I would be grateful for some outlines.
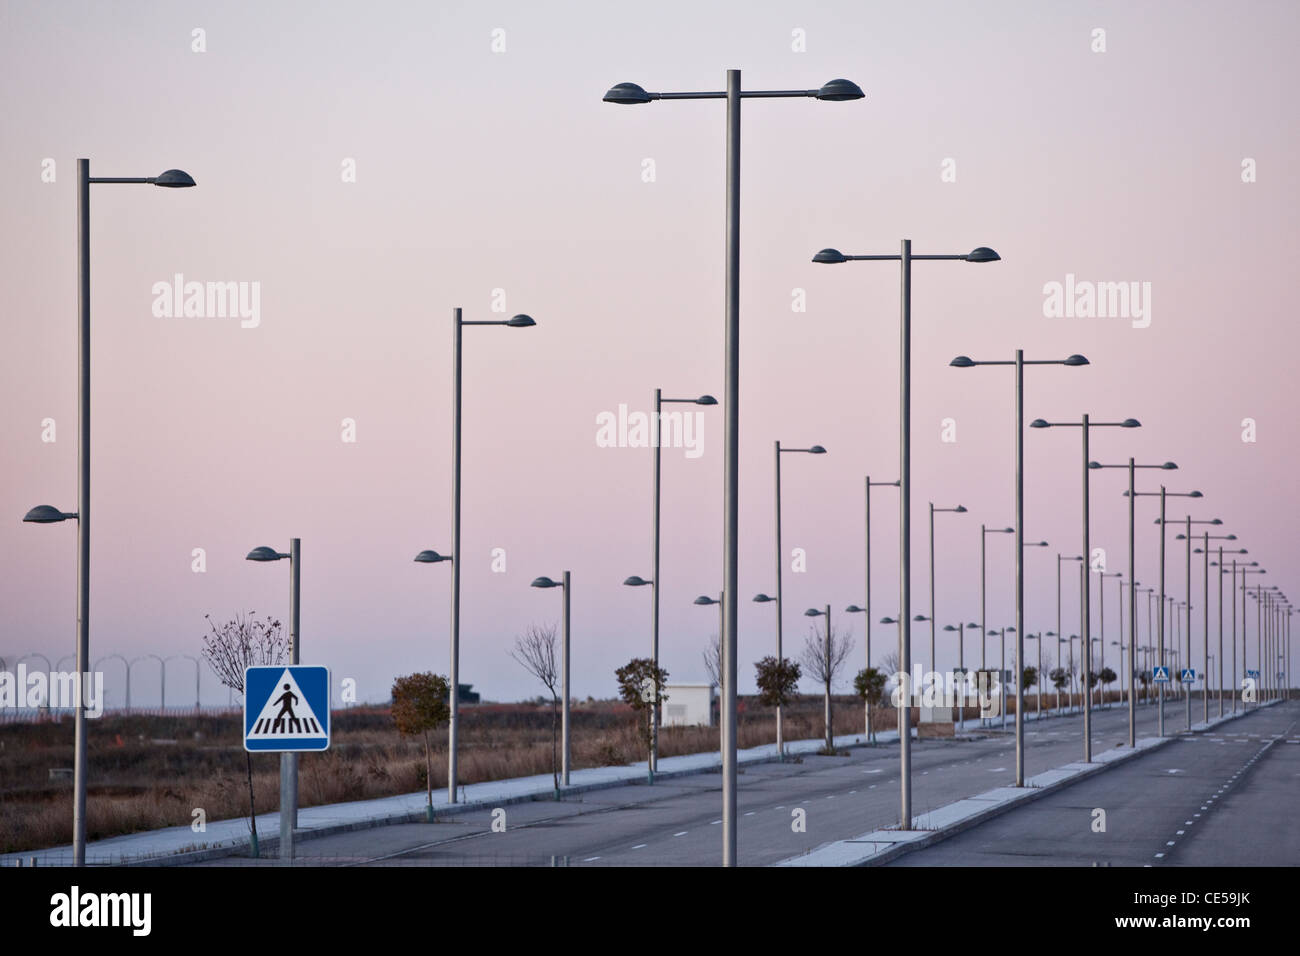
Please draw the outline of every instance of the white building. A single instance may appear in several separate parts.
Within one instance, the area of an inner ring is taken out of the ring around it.
[[[662,721],[662,726],[713,726],[713,704],[715,697],[715,686],[710,683],[680,683],[665,685]]]

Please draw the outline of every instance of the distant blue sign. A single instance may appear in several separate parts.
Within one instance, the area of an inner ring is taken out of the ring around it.
[[[244,747],[248,752],[298,752],[327,750],[330,742],[330,680],[328,667],[313,665],[250,666],[245,672],[244,717]]]
[[[1181,682],[1194,682],[1197,680],[1195,670],[1190,668],[1182,670],[1180,678]]]
[[[1260,675],[1258,670],[1247,670],[1247,677],[1258,679]]]
[[[1156,682],[1170,682],[1170,669],[1166,666],[1158,666],[1154,668],[1153,675],[1153,680]]]

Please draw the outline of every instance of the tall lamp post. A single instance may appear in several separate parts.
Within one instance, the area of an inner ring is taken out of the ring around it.
[[[1211,658],[1209,651],[1209,556],[1211,540],[1236,540],[1236,535],[1210,535],[1207,529],[1201,534],[1203,547],[1194,549],[1193,553],[1203,555],[1203,658],[1206,663],[1206,674],[1203,683],[1203,723],[1209,723],[1209,662]],[[1219,629],[1220,647],[1218,656],[1220,661],[1219,690],[1220,705],[1222,706],[1222,613],[1220,593],[1220,625]],[[1189,532],[1187,536],[1190,545],[1191,537]]]
[[[960,504],[952,508],[936,508],[933,502],[929,502],[929,547],[930,595],[930,629],[931,633],[930,650],[930,672],[937,671],[935,631],[936,626],[935,605],[935,552],[934,517],[936,512],[942,512],[964,514],[968,510]]]
[[[246,560],[263,563],[289,559],[290,566],[290,665],[300,664],[300,599],[301,555],[300,538],[290,538],[290,550],[286,554],[265,546],[258,547],[247,553]],[[298,753],[281,753],[280,770],[280,859],[293,860],[295,855],[294,835],[297,828],[298,792]]]
[[[872,606],[871,571],[871,487],[878,486],[900,487],[900,481],[873,481],[869,475],[865,477],[865,555],[866,601],[865,608],[862,609],[865,615],[865,661],[867,670],[871,668],[871,627],[872,623],[871,610]],[[865,716],[868,739],[874,743],[875,735],[871,720],[871,704],[868,698],[865,707]]]
[[[988,533],[1015,534],[1015,529],[1010,527],[1002,528],[990,528],[981,524],[981,555],[980,578],[981,600],[981,670],[987,670],[986,649],[987,625],[986,581],[987,575],[986,546]]]
[[[804,613],[807,617],[825,616],[825,633],[823,647],[823,660],[825,669],[826,685],[824,700],[824,720],[827,752],[831,752],[834,748],[830,698],[831,670],[831,607],[828,603],[823,609],[808,608]]]
[[[661,441],[662,405],[667,404],[691,404],[701,406],[713,406],[718,403],[713,396],[705,394],[693,399],[662,398],[662,389],[655,387],[654,398],[652,457],[652,577],[647,581],[640,582],[651,586],[651,636],[652,650],[651,659],[657,674],[659,663],[660,555],[661,497]],[[651,738],[649,764],[649,782],[653,784],[653,775],[657,769],[659,724],[660,716],[657,708],[652,708]],[[631,577],[624,584],[630,584]]]
[[[1079,427],[1082,440],[1082,555],[1089,564],[1092,560],[1090,536],[1090,498],[1089,449],[1091,427],[1139,428],[1142,424],[1132,417],[1118,422],[1091,422],[1089,414],[1083,414],[1080,422],[1049,422],[1040,418],[1031,422],[1030,428]],[[1082,591],[1082,630],[1085,635],[1091,635],[1090,576],[1085,569]],[[1091,693],[1085,696],[1083,741],[1084,747],[1084,762],[1091,762],[1092,745],[1091,736]],[[1084,640],[1082,649],[1085,684],[1092,672],[1091,661],[1091,640]]]
[[[1224,549],[1222,545],[1218,546],[1218,562],[1209,562],[1209,548],[1207,544],[1205,551],[1206,567],[1217,567],[1219,625],[1218,682],[1219,718],[1224,717],[1224,695],[1226,662],[1223,645],[1224,629],[1223,591],[1224,565]],[[1234,666],[1233,680],[1235,684],[1235,591],[1229,591],[1233,601],[1233,653]],[[1242,548],[1227,552],[1233,554],[1248,554],[1247,549]],[[1235,540],[1235,534],[1226,536],[1206,536],[1210,537],[1221,537],[1225,540]],[[1233,698],[1235,707],[1235,695]]]
[[[1166,487],[1162,485],[1159,492],[1146,492],[1126,491],[1125,495],[1130,497],[1130,503],[1136,496],[1160,497],[1160,515],[1156,523],[1161,528],[1160,541],[1160,578],[1159,585],[1160,603],[1157,636],[1157,666],[1166,667],[1165,641],[1166,625],[1166,608],[1165,603],[1167,598],[1165,585],[1166,565],[1166,537],[1165,530],[1166,502],[1168,497],[1202,498],[1202,493],[1198,491],[1183,493],[1168,492]],[[1163,682],[1158,682],[1157,693],[1158,719],[1158,736],[1164,737],[1164,707],[1165,695]]]
[[[1258,562],[1250,562],[1248,566],[1243,566],[1240,571],[1242,576],[1241,591],[1242,631],[1242,662],[1243,670],[1249,672],[1247,651],[1248,647],[1247,604],[1249,574],[1264,574],[1268,572],[1264,569],[1257,568]],[[1257,667],[1258,673],[1255,686],[1255,699],[1257,708],[1260,701],[1260,683],[1263,677],[1263,663],[1262,656],[1257,649]]]
[[[964,664],[964,631],[966,627],[976,628],[981,626],[972,622],[968,625],[959,621],[958,626],[945,625],[944,632],[957,632],[959,636],[959,658],[958,671],[961,675],[962,681],[961,695],[958,703],[959,713],[959,729],[964,729],[964,716],[966,692],[966,675],[967,671]]]
[[[741,99],[746,98],[775,98],[810,97],[829,102],[863,99],[864,94],[856,84],[844,79],[835,79],[814,90],[755,91],[742,89],[740,70],[728,70],[726,92],[648,92],[636,83],[618,83],[601,98],[606,102],[624,105],[641,105],[660,100],[725,99],[726,105],[725,390],[724,417],[724,502],[723,557],[724,633],[721,637],[724,698],[722,709],[723,811],[723,866],[736,865],[736,686],[738,562],[738,476],[739,442],[738,434],[740,306],[740,211]]]
[[[448,740],[448,803],[457,803],[458,775],[460,602],[461,590],[461,505],[462,471],[461,446],[462,424],[462,339],[464,326],[501,326],[513,328],[535,327],[535,321],[527,314],[518,314],[506,320],[463,321],[461,308],[457,307],[452,310],[453,337],[452,402],[452,459],[453,463],[451,569],[451,638]]]
[[[822,249],[812,258],[814,263],[837,264],[852,261],[897,261],[900,265],[900,486],[900,575],[899,652],[900,669],[905,675],[910,674],[911,662],[911,516],[910,512],[911,490],[910,455],[911,415],[911,284],[912,261],[942,260],[984,263],[999,261],[1001,257],[991,248],[980,246],[966,254],[912,255],[910,239],[902,239],[899,255],[846,255],[833,248]],[[905,707],[900,716],[900,827],[912,829],[910,710]]]
[[[86,690],[84,686],[89,674],[90,516],[91,429],[90,226],[90,186],[96,184],[148,184],[168,188],[194,187],[196,183],[187,172],[171,168],[155,177],[90,177],[89,158],[78,158],[77,166],[78,365],[78,511],[68,513],[44,504],[30,510],[23,521],[38,523],[53,523],[75,518],[78,528],[78,564],[77,645],[78,699],[74,721],[74,769],[73,844],[74,866],[85,866],[87,773]]]
[[[1063,561],[1082,562],[1086,559],[1081,555],[1067,556],[1058,553],[1056,557],[1057,597],[1057,629],[1056,633],[1058,648],[1058,660],[1060,656],[1060,644],[1066,640],[1062,627],[1061,614],[1062,606],[1061,565]],[[1068,674],[1070,682],[1070,706],[1073,707],[1073,682],[1074,676],[1072,654],[1068,666]],[[1058,691],[1058,713],[1062,713],[1060,706],[1059,695]]]
[[[561,581],[557,581],[545,576],[535,577],[530,586],[536,588],[562,588],[562,685],[563,693],[562,716],[562,785],[568,787],[570,783],[571,749],[570,708],[571,693],[570,688],[570,628],[571,582],[570,571],[566,570],[562,574]],[[652,710],[659,708],[660,688],[656,685]]]
[[[1130,583],[1130,629],[1129,668],[1130,680],[1129,737],[1128,744],[1131,748],[1136,746],[1136,707],[1133,695],[1135,682],[1136,624],[1135,599],[1136,589],[1135,546],[1135,504],[1137,493],[1135,489],[1135,473],[1137,468],[1153,468],[1163,470],[1177,470],[1177,464],[1167,461],[1158,465],[1138,465],[1131,456],[1126,465],[1104,465],[1094,461],[1088,464],[1089,469],[1123,468],[1128,470],[1129,486],[1125,493],[1129,501],[1129,547],[1128,559]],[[1162,534],[1162,553],[1161,568],[1162,594],[1164,568]]]
[[[776,613],[776,656],[778,661],[783,660],[783,594],[782,573],[783,569],[781,503],[781,454],[786,453],[805,453],[815,455],[826,454],[826,449],[820,445],[813,445],[807,448],[782,448],[779,440],[774,442],[775,482],[775,527]],[[778,706],[776,710],[776,728],[778,753],[784,755],[783,719],[782,708]]]
[[[1193,607],[1191,585],[1192,524],[1200,524],[1218,526],[1222,525],[1222,519],[1194,520],[1189,513],[1182,521],[1162,521],[1162,538],[1164,534],[1164,527],[1171,523],[1185,525],[1185,532],[1176,536],[1175,540],[1185,541],[1186,559],[1186,631],[1183,645],[1186,654],[1185,667],[1192,668],[1193,664],[1191,647]],[[1184,680],[1186,720],[1187,729],[1191,731],[1192,723],[1191,702],[1192,690]],[[1208,719],[1208,675],[1203,682],[1206,715]],[[1208,606],[1205,611],[1206,617],[1206,654],[1208,654]]]
[[[1013,360],[989,360],[975,361],[964,355],[957,356],[950,362],[950,366],[960,368],[1001,365],[1015,367],[1015,435],[1016,457],[1015,477],[1016,495],[1016,617],[1015,632],[1017,636],[1016,659],[1019,663],[1024,661],[1024,570],[1023,566],[1024,456],[1024,416],[1023,411],[1024,389],[1024,369],[1026,365],[1061,365],[1071,367],[1085,366],[1090,363],[1083,355],[1073,354],[1062,360],[1025,360],[1023,350],[1017,349]],[[1024,787],[1023,680],[1016,679],[1017,704],[1016,725],[1016,787]]]
[[[1104,607],[1105,579],[1109,577],[1122,578],[1122,572],[1106,572],[1104,568],[1098,571],[1099,617],[1099,647],[1100,653],[1099,674],[1105,671],[1104,651],[1105,643],[1105,620]],[[1106,698],[1107,694],[1105,682],[1102,682],[1102,707],[1106,706],[1107,702]],[[1121,604],[1121,619],[1122,617],[1122,602]],[[1120,629],[1122,634],[1122,619]]]

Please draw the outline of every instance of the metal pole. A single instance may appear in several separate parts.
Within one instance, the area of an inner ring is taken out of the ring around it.
[[[78,398],[79,408],[78,431],[78,566],[77,645],[76,658],[80,692],[75,713],[74,739],[74,799],[73,818],[74,866],[85,867],[88,766],[86,711],[87,683],[90,677],[89,639],[90,503],[90,373],[91,351],[90,328],[90,265],[89,256],[90,234],[90,186],[89,159],[78,159],[77,202],[78,230]]]
[[[900,666],[906,681],[910,683],[911,659],[911,577],[910,554],[910,373],[911,341],[910,306],[911,298],[911,241],[905,238],[900,244],[900,298],[901,302],[900,327],[900,579],[899,654]],[[903,700],[898,722],[900,745],[900,784],[901,802],[900,825],[902,829],[912,829],[911,778],[910,702],[911,690],[909,685]]]
[[[1135,675],[1137,632],[1137,610],[1135,606],[1136,592],[1135,547],[1135,459],[1131,457],[1128,465],[1129,479],[1129,530],[1128,553],[1129,577],[1130,634],[1128,659],[1129,667],[1129,685],[1128,744],[1130,748],[1135,747],[1136,708],[1136,680]]]
[[[1164,646],[1165,626],[1165,607],[1166,597],[1165,593],[1166,549],[1165,521],[1166,489],[1162,484],[1160,492],[1160,603],[1158,619],[1159,626],[1157,660],[1160,667],[1166,667]],[[1158,736],[1164,737],[1164,685],[1162,681],[1157,687],[1158,712]]]
[[[1085,413],[1082,417],[1082,447],[1083,451],[1082,472],[1083,523],[1082,580],[1082,634],[1085,699],[1083,726],[1083,740],[1084,762],[1091,762],[1091,723],[1092,697],[1090,684],[1091,668],[1091,610],[1090,606],[1091,576],[1089,472],[1089,415]]]
[[[1104,657],[1105,637],[1105,620],[1104,607],[1105,573],[1104,566],[1099,575],[1099,640],[1098,644],[1100,656],[1098,668],[1099,676],[1105,669]],[[1099,677],[1100,699],[1099,707],[1106,707],[1106,684]]]
[[[462,410],[462,310],[458,307],[453,309],[453,353],[452,464],[453,480],[452,497],[451,632],[448,749],[448,803],[457,803],[457,766],[459,702],[459,642],[461,563],[460,536],[461,514],[461,432]]]
[[[562,784],[566,787],[570,785],[571,741],[570,702],[571,698],[570,681],[570,598],[571,594],[570,571],[563,571],[562,581],[563,677],[562,732]],[[652,709],[658,708],[658,688],[656,688],[655,700],[652,704]]]
[[[936,670],[936,638],[935,593],[934,514],[934,503],[929,501],[929,538],[930,612],[930,629],[931,633],[930,648],[930,670],[933,674]]]
[[[1233,679],[1232,702],[1232,712],[1235,716],[1237,706],[1237,692],[1239,688],[1237,665],[1237,647],[1236,643],[1237,633],[1236,621],[1237,617],[1236,610],[1237,606],[1236,599],[1237,582],[1236,581],[1237,563],[1235,558],[1233,562],[1231,597],[1233,601],[1232,610],[1232,657],[1233,661],[1232,668]]]
[[[782,659],[783,637],[783,569],[781,515],[781,476],[780,441],[776,440],[774,444],[775,472],[775,546],[776,594],[778,606],[776,610],[776,639],[778,664]],[[782,709],[778,704],[776,711],[777,748],[779,756],[782,760],[784,755],[783,740],[783,718]]]
[[[1016,662],[1017,672],[1015,681],[1017,710],[1015,722],[1016,736],[1016,787],[1024,787],[1023,683],[1019,672],[1023,662],[1024,620],[1023,516],[1024,506],[1024,444],[1023,401],[1024,370],[1023,349],[1016,352],[1016,603]]]
[[[1056,632],[1058,647],[1058,667],[1064,663],[1059,660],[1059,652],[1062,638],[1061,615],[1061,556],[1058,552],[1057,559],[1057,628]],[[1060,690],[1056,689],[1058,716],[1063,715],[1064,712],[1061,705],[1061,699]]]
[[[736,866],[737,786],[736,723],[738,551],[738,411],[739,399],[740,195],[741,111],[741,74],[739,70],[727,70],[726,197],[725,383],[724,490],[724,571],[723,590],[725,634],[722,640],[725,678],[722,734],[723,744],[723,866]]]
[[[833,738],[834,740],[833,727],[831,721],[831,704],[830,700],[831,678],[830,668],[831,658],[831,608],[829,604],[825,606],[826,624],[826,632],[824,646],[827,676],[824,706],[825,713],[824,717],[826,729],[827,745],[828,752],[834,749]]]
[[[1191,520],[1189,513],[1186,520],[1186,601],[1187,605],[1186,628],[1184,644],[1186,655],[1184,668],[1192,668],[1191,634],[1192,630],[1192,613],[1193,609],[1191,587],[1191,555],[1192,551]],[[1189,732],[1192,724],[1191,707],[1192,687],[1187,685],[1190,682],[1184,681],[1185,697],[1186,725]]]
[[[654,388],[654,418],[652,518],[653,527],[652,588],[652,659],[656,681],[659,673],[659,626],[660,548],[661,488],[660,484],[661,470],[661,388]],[[660,718],[658,701],[661,688],[656,687],[655,700],[651,709],[651,741],[648,773],[650,785],[654,780],[654,774],[657,768],[659,722]]]
[[[292,861],[295,856],[294,832],[297,827],[298,789],[297,753],[281,753],[280,860]],[[291,599],[290,604],[290,663],[297,666],[300,662],[300,574],[301,568],[300,539],[295,537],[290,542]]]
[[[1219,714],[1220,719],[1224,716],[1224,681],[1225,659],[1223,649],[1224,627],[1223,629],[1224,614],[1222,605],[1224,572],[1223,567],[1223,548],[1219,546],[1218,575],[1219,645],[1218,661],[1219,665],[1218,686]]]
[[[872,622],[871,591],[871,532],[871,520],[870,497],[871,480],[869,474],[865,480],[865,566],[866,588],[865,619],[865,643],[866,669],[871,670],[871,626]],[[865,704],[866,735],[869,743],[875,741],[871,719],[871,704],[869,695]]]

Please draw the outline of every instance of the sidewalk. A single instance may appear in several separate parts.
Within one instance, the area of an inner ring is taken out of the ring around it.
[[[202,834],[184,826],[118,836],[87,843],[86,865],[163,865],[204,860],[244,853],[251,846],[247,817],[208,822]],[[427,796],[425,791],[383,798],[299,809],[295,842],[317,836],[403,822],[424,822]],[[541,799],[550,800],[555,794],[550,773],[462,786],[460,803],[445,803],[445,794],[435,794],[434,812],[437,817]],[[562,795],[647,782],[648,764],[643,761],[623,766],[582,769],[570,772],[571,786],[561,788]],[[722,760],[718,751],[660,758],[656,780],[720,770]],[[34,857],[38,866],[70,866],[74,858],[71,845],[0,856],[0,866],[29,865]],[[279,845],[279,811],[257,815],[260,855],[273,858]],[[742,766],[778,760],[775,743],[738,751],[738,764]],[[822,738],[786,742],[787,756],[814,753],[824,745]],[[836,748],[865,745],[865,734],[836,736]],[[877,744],[897,743],[898,731],[876,732]]]
[[[915,816],[915,829],[905,830],[892,828],[872,831],[851,839],[827,843],[804,854],[781,861],[777,866],[812,867],[834,867],[878,865],[916,849],[931,845],[1057,790],[1173,742],[1186,730],[1159,737],[1137,738],[1134,749],[1120,748],[1094,753],[1092,763],[1072,762],[1026,779],[1024,787],[1000,787]],[[1285,701],[1274,700],[1238,713],[1193,724],[1189,732],[1201,732]]]

